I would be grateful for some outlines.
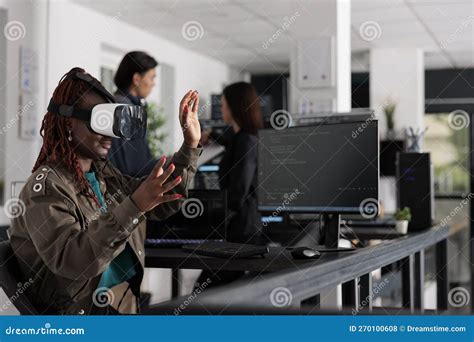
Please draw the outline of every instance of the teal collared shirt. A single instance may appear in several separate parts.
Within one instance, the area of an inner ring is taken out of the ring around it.
[[[125,249],[115,258],[111,262],[102,275],[98,287],[105,287],[110,289],[114,286],[126,281],[136,275],[137,272],[135,268],[135,257],[129,244],[127,242]],[[97,179],[94,171],[91,171],[84,174],[92,188],[97,198],[102,209],[107,210],[103,195],[100,189],[100,185]]]

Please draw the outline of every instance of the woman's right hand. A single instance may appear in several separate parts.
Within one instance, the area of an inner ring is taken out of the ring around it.
[[[149,176],[145,179],[131,196],[132,200],[141,212],[146,212],[150,211],[160,204],[167,202],[174,201],[184,197],[180,194],[174,194],[166,195],[166,193],[176,187],[182,180],[180,176],[173,180],[166,182],[176,167],[172,163],[166,170],[162,170],[167,158],[163,156],[157,163]]]

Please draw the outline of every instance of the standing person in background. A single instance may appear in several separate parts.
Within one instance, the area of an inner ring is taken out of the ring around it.
[[[146,53],[141,51],[133,51],[126,54],[122,60],[118,68],[114,78],[114,82],[117,88],[115,95],[117,102],[137,105],[146,106],[146,100],[155,85],[156,69],[158,62],[152,57]],[[136,177],[141,177],[149,174],[153,168],[157,161],[152,155],[150,149],[147,139],[146,138],[129,141],[114,139],[109,154],[109,159],[113,165],[117,168],[124,174]]]

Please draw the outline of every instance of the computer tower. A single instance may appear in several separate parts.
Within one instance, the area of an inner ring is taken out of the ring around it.
[[[432,226],[434,219],[434,184],[433,169],[429,153],[405,153],[399,152],[397,155],[397,174],[398,188],[397,200],[399,208],[409,207],[411,211],[411,221],[409,224],[409,231],[417,231],[427,229]]]

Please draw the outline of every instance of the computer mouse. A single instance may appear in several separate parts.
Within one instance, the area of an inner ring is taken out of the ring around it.
[[[308,247],[296,247],[298,248],[294,248],[291,252],[292,257],[295,259],[318,259],[321,255],[321,253]]]

